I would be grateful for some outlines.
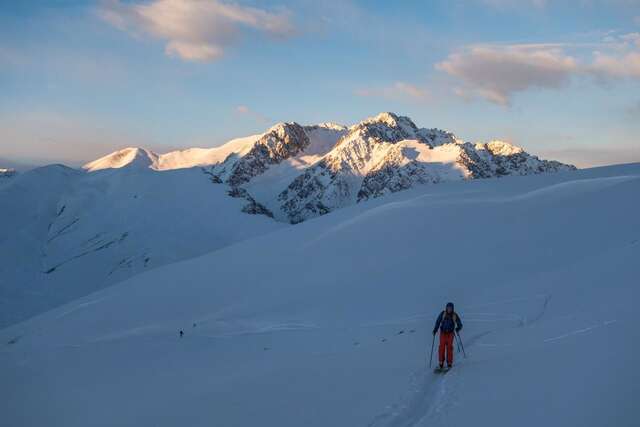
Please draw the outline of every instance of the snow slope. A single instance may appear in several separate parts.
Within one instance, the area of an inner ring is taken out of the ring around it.
[[[212,148],[192,148],[184,150],[179,150],[161,154],[142,148],[130,147],[114,152],[84,165],[83,169],[89,172],[107,169],[117,169],[125,167],[140,168],[148,168],[156,170],[173,170],[222,163],[229,155],[245,155],[261,135],[253,135],[246,137],[234,139],[221,146]]]
[[[93,172],[105,169],[119,169],[124,167],[137,168],[155,168],[158,162],[158,155],[151,151],[142,148],[130,147],[115,152],[84,165],[83,168],[89,172]]]
[[[125,167],[87,173],[57,165],[37,169],[18,175],[0,188],[0,323],[4,327],[152,268],[212,251],[238,241],[283,227],[268,218],[241,214],[242,202],[227,196],[224,188],[215,185],[197,168],[157,172],[147,167],[143,152],[126,152],[123,156],[137,161]]]
[[[636,326],[640,265],[640,163],[565,173],[458,182],[417,188],[368,201],[192,259],[160,267],[0,332],[0,410],[7,426],[97,426],[478,426],[637,426],[637,397],[640,393],[640,371],[635,360],[640,348],[640,331]],[[468,358],[456,354],[456,368],[445,376],[435,376],[427,367],[433,321],[448,300],[454,301],[465,326],[462,335]]]

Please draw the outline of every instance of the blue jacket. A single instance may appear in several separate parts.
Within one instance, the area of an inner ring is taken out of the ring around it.
[[[457,331],[461,330],[463,326],[460,318],[455,311],[450,315],[446,314],[446,310],[440,313],[436,321],[433,333],[436,333],[439,327],[442,332],[450,333],[455,330]]]

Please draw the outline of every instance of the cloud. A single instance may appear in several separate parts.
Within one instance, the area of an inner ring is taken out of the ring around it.
[[[631,33],[620,36],[620,39],[625,42],[635,44],[636,47],[640,48],[640,33],[636,32],[632,33]]]
[[[585,67],[600,79],[609,80],[623,78],[640,79],[640,33],[635,32],[614,37],[610,44],[613,48],[608,51],[604,51],[598,50],[593,52],[593,62]]]
[[[225,52],[226,48],[238,42],[244,33],[248,30],[258,31],[276,38],[287,38],[295,32],[288,11],[271,12],[257,8],[244,6],[234,3],[211,0],[155,0],[149,3],[124,3],[119,0],[105,0],[99,9],[99,16],[105,21],[117,28],[135,35],[148,35],[166,42],[165,51],[167,55],[180,58],[186,61],[207,62],[219,59]]]
[[[234,108],[234,112],[238,114],[250,117],[255,120],[262,123],[268,123],[273,121],[267,117],[267,116],[253,110],[245,105],[239,105]]]
[[[375,88],[368,88],[356,90],[355,93],[357,96],[368,97],[379,97],[389,99],[407,99],[415,101],[426,101],[429,96],[428,90],[406,82],[399,81],[392,84],[393,85]]]
[[[640,33],[632,33],[617,36],[613,35],[607,36],[606,42],[580,45],[562,44],[477,45],[468,47],[451,54],[443,61],[436,64],[435,68],[458,80],[462,85],[454,89],[454,93],[466,99],[482,98],[490,102],[505,106],[509,105],[514,94],[531,89],[559,89],[567,86],[575,76],[592,77],[602,82],[612,82],[624,79],[640,79]],[[580,58],[567,54],[567,50],[581,50],[594,46],[599,48]]]
[[[512,94],[534,87],[543,88],[559,88],[569,83],[571,74],[577,70],[578,66],[575,59],[566,55],[558,47],[543,45],[513,45],[509,46],[475,46],[450,55],[445,61],[435,64],[437,69],[461,80],[466,86],[455,90],[458,95],[471,98],[477,96],[501,105],[508,105]]]
[[[621,78],[636,78],[640,79],[640,52],[632,52],[619,56],[615,56],[604,54],[600,52],[596,52],[594,61],[590,68],[593,72],[604,79]]]

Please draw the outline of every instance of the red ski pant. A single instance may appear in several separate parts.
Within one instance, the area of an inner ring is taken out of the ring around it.
[[[448,366],[453,364],[453,350],[454,332],[446,332],[440,331],[439,352],[439,363],[443,365],[445,358],[445,351]]]

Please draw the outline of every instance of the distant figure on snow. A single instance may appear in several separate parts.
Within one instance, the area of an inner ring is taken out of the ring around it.
[[[453,351],[454,331],[456,333],[460,331],[463,326],[460,318],[454,310],[454,304],[450,301],[446,306],[445,310],[441,312],[437,318],[433,332],[434,337],[440,328],[439,353],[439,368],[443,369],[446,353],[447,364],[448,368],[451,368],[453,364]]]

